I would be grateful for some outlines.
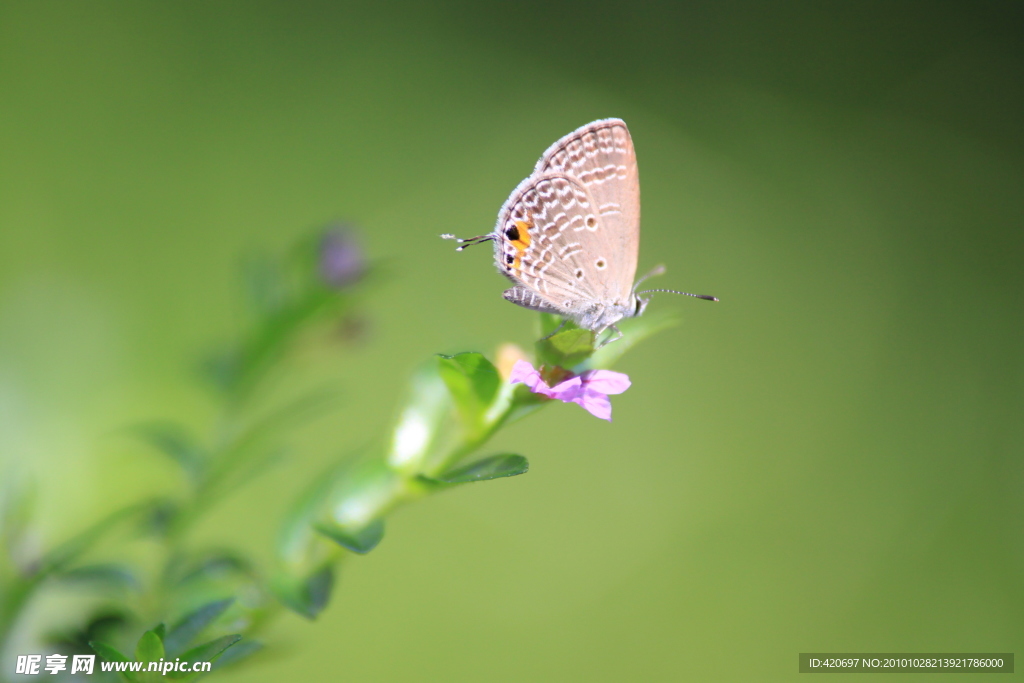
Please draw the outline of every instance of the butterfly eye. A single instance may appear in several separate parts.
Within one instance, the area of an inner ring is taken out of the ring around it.
[[[512,226],[506,230],[506,235],[509,240],[516,241],[520,239],[520,235],[517,226]]]
[[[510,254],[506,255],[506,263],[508,264],[512,264],[514,260],[514,256]]]

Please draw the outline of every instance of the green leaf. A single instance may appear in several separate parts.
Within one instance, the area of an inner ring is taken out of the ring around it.
[[[223,653],[213,665],[212,670],[218,670],[235,664],[249,657],[264,648],[261,642],[251,639],[248,639],[233,646]]]
[[[304,587],[311,618],[319,614],[326,606],[330,598],[334,582],[334,571],[333,566],[328,565],[309,577],[305,583]]]
[[[451,410],[453,403],[452,395],[442,377],[439,363],[431,362],[418,369],[412,379],[408,398],[393,431],[393,435],[387,459],[389,466],[408,475],[421,470],[424,460],[437,442],[443,441],[445,429],[449,427],[450,420],[445,419]]]
[[[89,645],[103,660],[110,662],[125,662],[130,661],[127,657],[112,646],[103,642],[97,641],[90,641]]]
[[[438,356],[439,373],[448,388],[466,425],[472,428],[477,427],[497,394],[501,381],[496,368],[481,353],[467,352],[450,356]]]
[[[76,584],[84,584],[107,588],[120,589],[120,588],[139,589],[141,585],[138,579],[129,567],[113,564],[102,564],[78,567],[58,573],[55,578],[62,582]]]
[[[287,288],[277,263],[263,254],[249,256],[243,263],[242,269],[249,301],[257,315],[271,315],[280,310],[287,300],[288,296]]]
[[[77,652],[88,649],[88,642],[93,641],[104,641],[115,640],[131,620],[128,612],[117,607],[105,606],[93,610],[81,620],[76,620],[73,625],[49,632],[43,639],[46,644],[52,646],[57,652],[67,649]]]
[[[265,316],[253,330],[232,350],[219,354],[207,362],[206,373],[216,386],[224,390],[235,400],[241,400],[249,396],[254,389],[265,377],[271,368],[285,356],[304,329],[316,321],[322,313],[327,312],[336,296],[330,289],[317,289],[308,291],[288,302],[272,314]]]
[[[304,395],[280,408],[275,409],[253,420],[229,440],[228,444],[211,458],[205,471],[202,486],[203,495],[212,499],[222,497],[264,472],[270,467],[283,460],[283,449],[276,443],[282,433],[319,414],[326,414],[338,398],[338,392],[328,387],[322,387]]]
[[[314,524],[314,528],[322,534],[350,551],[361,554],[366,554],[375,548],[383,538],[384,532],[384,521],[379,519],[371,522],[358,531],[354,532],[336,524],[323,522]]]
[[[594,333],[568,324],[563,330],[546,339],[539,340],[536,344],[538,360],[541,364],[571,368],[591,356],[594,352]]]
[[[165,641],[166,636],[167,632],[167,628],[165,623],[162,622],[153,629],[154,634],[155,632],[162,642]]]
[[[165,657],[164,645],[156,629],[143,633],[136,646],[135,655],[135,661],[140,662],[155,662]]]
[[[294,565],[302,564],[310,554],[311,540],[315,538],[315,533],[311,527],[314,520],[318,517],[339,480],[349,473],[352,462],[332,465],[313,480],[307,489],[303,491],[286,512],[277,540],[276,549],[278,557],[287,564]]]
[[[142,670],[135,674],[141,683],[160,683],[163,674],[157,671],[147,671],[147,664],[151,662],[159,662],[165,655],[163,644],[157,628],[144,633],[136,645],[135,656],[135,661],[143,664]]]
[[[195,662],[212,662],[217,660],[223,652],[240,641],[242,636],[237,634],[223,636],[186,651],[179,656],[182,661]],[[190,671],[170,671],[166,677],[173,679],[192,679],[198,675]]]
[[[200,476],[207,458],[207,454],[194,437],[183,426],[167,422],[155,422],[137,426],[132,430],[138,437],[161,453],[177,463],[193,481],[197,480]]]
[[[130,505],[114,512],[87,529],[49,551],[43,558],[41,564],[41,573],[49,573],[62,570],[80,555],[123,520],[139,512],[151,508],[149,503]]]
[[[173,578],[173,583],[179,586],[200,580],[214,580],[230,576],[234,577],[255,578],[254,570],[251,562],[243,556],[229,551],[218,551],[209,552],[199,557],[192,563],[183,568],[177,578]]]
[[[327,564],[308,576],[300,579],[286,574],[280,573],[274,577],[271,588],[280,601],[285,605],[300,615],[310,620],[315,619],[328,603],[332,591],[334,580],[334,570],[332,565]]]
[[[649,313],[640,317],[621,320],[617,324],[623,333],[622,338],[597,350],[589,360],[576,370],[580,371],[595,368],[609,368],[622,356],[639,343],[659,332],[678,326],[680,322],[679,316],[671,311],[662,313]]]
[[[29,527],[34,514],[37,490],[36,483],[11,471],[3,473],[3,484],[0,488],[0,541],[10,556],[18,556],[24,553],[22,541]],[[24,564],[31,564],[38,558],[32,557],[20,557]]]
[[[208,603],[187,615],[172,628],[164,640],[164,645],[168,656],[176,656],[205,628],[227,610],[234,601],[234,597],[222,600]]]
[[[114,663],[131,661],[126,656],[110,645],[100,641],[90,641],[89,645],[97,654],[102,659],[108,662]],[[138,679],[133,672],[127,671],[121,672],[121,674],[124,678],[132,683],[137,683]]]
[[[525,457],[517,454],[502,454],[488,457],[467,465],[453,469],[439,476],[435,480],[449,484],[458,484],[475,482],[519,475],[528,472],[529,464]]]

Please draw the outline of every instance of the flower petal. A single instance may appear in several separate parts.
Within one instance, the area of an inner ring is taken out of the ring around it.
[[[591,370],[576,376],[571,376],[551,387],[543,378],[542,374],[527,361],[520,358],[512,368],[509,379],[510,383],[523,383],[534,393],[567,402],[576,403],[598,418],[611,421],[611,404],[607,394],[620,394],[630,387],[631,383],[626,374],[605,370]]]
[[[581,375],[584,384],[588,389],[605,394],[619,394],[624,392],[631,386],[631,382],[627,374],[606,370],[589,370]]]
[[[552,387],[547,395],[565,402],[569,402],[582,397],[585,391],[583,381],[580,376],[573,376]]]
[[[549,396],[551,390],[542,378],[539,372],[526,360],[519,359],[512,368],[509,379],[510,383],[523,383],[529,388],[531,392]]]
[[[611,421],[611,414],[612,410],[610,401],[606,395],[602,393],[588,391],[578,398],[572,400],[596,417],[609,421]]]

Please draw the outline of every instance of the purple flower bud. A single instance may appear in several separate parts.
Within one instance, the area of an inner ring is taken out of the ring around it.
[[[341,288],[351,284],[361,278],[365,271],[366,265],[363,250],[355,239],[353,230],[345,226],[337,226],[326,232],[321,239],[319,251],[319,264],[321,276],[330,287]]]
[[[563,401],[576,403],[598,418],[611,421],[611,405],[607,395],[623,393],[632,384],[626,374],[605,370],[590,370],[578,375],[570,375],[551,388],[539,372],[527,360],[519,360],[513,367],[510,378],[511,383],[523,383],[534,393]]]

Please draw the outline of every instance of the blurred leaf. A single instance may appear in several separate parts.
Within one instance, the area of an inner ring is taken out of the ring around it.
[[[448,484],[461,484],[519,475],[528,472],[529,464],[525,457],[517,454],[502,454],[488,457],[467,465],[453,469],[437,477],[436,481]]]
[[[220,500],[262,474],[284,460],[287,453],[286,449],[279,445],[268,445],[255,443],[245,447],[235,448],[216,461],[209,471],[200,491],[201,498],[207,504]]]
[[[233,574],[249,578],[253,577],[253,567],[251,562],[241,555],[230,551],[215,551],[194,561],[186,569],[182,570],[177,579],[172,579],[175,584],[180,585],[202,578],[213,578]]]
[[[308,576],[299,578],[280,573],[275,577],[271,588],[282,603],[300,615],[312,620],[316,618],[328,603],[333,588],[334,578],[334,569],[331,564],[327,564]]]
[[[287,300],[288,296],[287,288],[276,263],[265,255],[258,255],[246,259],[243,263],[242,270],[249,301],[257,315],[264,316],[272,314],[279,310]]]
[[[308,290],[273,313],[262,318],[253,330],[240,341],[233,349],[215,356],[205,365],[206,373],[216,386],[229,394],[232,400],[241,401],[248,397],[270,368],[286,354],[299,332],[326,312],[341,314],[344,301],[335,291],[325,288]]]
[[[659,332],[680,325],[680,319],[677,314],[670,312],[650,313],[640,317],[621,320],[617,324],[624,336],[619,340],[606,345],[594,352],[593,356],[575,370],[580,372],[586,369],[599,368],[609,368],[622,356],[639,343]]]
[[[253,443],[262,441],[286,429],[293,428],[319,414],[327,413],[336,403],[340,393],[335,387],[321,386],[298,397],[256,419],[241,433],[235,438],[236,448],[243,448]]]
[[[38,529],[33,526],[36,504],[37,482],[10,466],[5,468],[4,477],[0,482],[0,648],[6,640],[6,636],[14,626],[18,614],[27,604],[43,578],[39,570],[44,562]]]
[[[234,601],[234,597],[209,603],[188,614],[171,629],[164,641],[164,646],[168,656],[176,656],[210,624],[220,616]]]
[[[305,595],[308,599],[307,603],[311,617],[315,616],[326,607],[333,589],[334,577],[334,567],[327,565],[320,571],[313,574],[305,583]]]
[[[594,352],[594,336],[593,332],[575,327],[567,323],[566,328],[549,338],[539,340],[536,344],[538,362],[550,366],[560,366],[564,368],[571,368],[591,356]]]
[[[89,642],[94,641],[106,642],[117,639],[120,631],[128,624],[130,618],[127,612],[118,608],[106,608],[94,613],[83,626],[50,633],[44,638],[44,642],[51,646],[57,651],[68,651],[86,654],[90,653]]]
[[[127,566],[114,564],[100,564],[79,567],[58,573],[56,578],[63,582],[78,584],[91,584],[104,587],[119,588],[140,589],[140,583],[131,569]]]
[[[164,625],[161,624],[156,628],[146,632],[140,637],[135,650],[135,661],[143,664],[142,670],[135,675],[143,683],[159,683],[162,679],[163,674],[159,671],[147,671],[146,663],[155,662],[159,663],[165,656],[162,636],[165,630]]]
[[[26,549],[22,547],[24,539],[34,513],[37,488],[33,482],[28,482],[12,473],[6,473],[0,495],[0,542],[7,551],[4,555],[10,555],[18,565],[25,566],[31,565],[36,558],[24,557]]]
[[[271,466],[283,459],[284,451],[281,447],[272,443],[282,431],[294,427],[320,413],[326,413],[335,402],[339,394],[337,390],[326,386],[309,392],[254,420],[232,439],[227,447],[212,458],[204,484],[204,494],[213,497],[221,497],[262,473]]]
[[[314,528],[322,534],[350,551],[361,554],[366,554],[375,548],[384,537],[384,524],[382,520],[378,519],[371,522],[358,531],[354,532],[339,525],[331,523],[314,523]]]
[[[98,540],[116,526],[120,522],[152,506],[148,503],[141,503],[128,506],[112,513],[94,525],[54,548],[43,557],[41,571],[47,573],[58,571],[64,568],[92,546]]]
[[[277,556],[288,565],[303,564],[308,548],[310,538],[314,536],[311,526],[315,519],[320,515],[320,511],[338,480],[348,472],[350,463],[344,463],[333,465],[312,481],[310,486],[300,494],[285,514],[276,545]]]
[[[180,655],[181,660],[192,662],[212,662],[217,660],[223,652],[240,641],[242,636],[237,634],[223,636],[186,651]],[[165,678],[178,679],[188,679],[196,677],[200,674],[189,671],[169,671]]]
[[[163,454],[176,462],[185,472],[193,482],[197,481],[201,475],[208,455],[191,433],[183,426],[168,422],[155,422],[137,426],[132,430],[137,436]]]
[[[239,360],[236,352],[232,349],[221,349],[206,356],[199,364],[198,368],[200,376],[221,393],[229,394],[239,373]]]
[[[263,644],[257,640],[247,639],[231,647],[222,654],[213,665],[212,670],[218,670],[238,663],[250,657],[250,656],[263,649]]]
[[[165,623],[162,622],[156,626],[152,631],[160,638],[161,642],[163,642],[166,636],[167,628]]]
[[[403,473],[413,473],[420,470],[424,461],[437,444],[451,428],[450,422],[444,419],[452,407],[452,396],[442,378],[439,365],[432,362],[420,367],[412,378],[409,395],[394,430],[387,461],[392,468]]]
[[[481,421],[485,412],[497,394],[501,381],[496,369],[482,354],[475,352],[465,352],[450,357],[438,355],[438,364],[440,375],[448,388],[466,425],[472,429],[477,427]]]
[[[131,661],[127,657],[112,646],[106,643],[99,641],[92,641],[88,644],[97,654],[102,659],[110,663],[121,662],[127,662]],[[127,671],[120,673],[124,678],[132,683],[138,683],[138,679],[134,673]]]
[[[168,499],[153,500],[142,521],[141,525],[144,532],[160,537],[165,536],[169,533],[174,522],[178,519],[181,508],[180,504],[176,501]]]
[[[163,643],[155,629],[145,632],[140,638],[136,646],[135,653],[135,661],[140,662],[154,662],[164,658],[165,655]]]

